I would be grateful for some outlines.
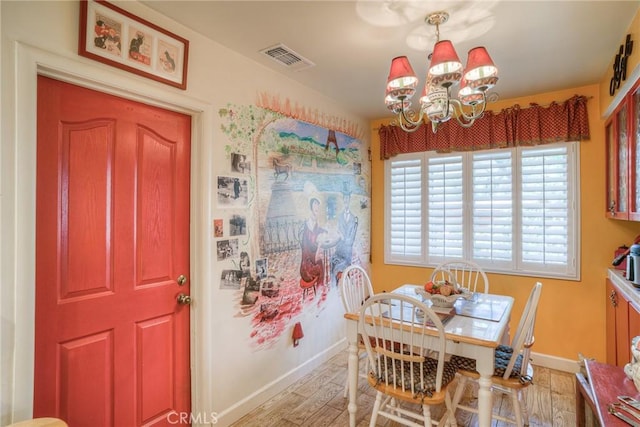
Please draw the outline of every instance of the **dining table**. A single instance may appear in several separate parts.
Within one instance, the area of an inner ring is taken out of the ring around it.
[[[478,423],[480,427],[487,427],[491,426],[492,408],[491,378],[494,371],[494,351],[497,346],[508,341],[509,323],[514,300],[509,296],[486,293],[474,293],[468,298],[461,298],[456,301],[453,308],[442,309],[432,306],[433,310],[442,314],[446,342],[446,350],[448,354],[468,357],[476,360],[476,368],[479,374],[478,407]],[[350,312],[343,315],[347,321],[349,400],[348,407],[350,427],[356,427],[359,360],[359,312]],[[393,293],[407,295],[422,301],[420,290],[423,285],[405,284],[391,291]],[[425,303],[430,307],[431,301],[426,298]],[[434,327],[433,335],[436,340],[436,331]]]

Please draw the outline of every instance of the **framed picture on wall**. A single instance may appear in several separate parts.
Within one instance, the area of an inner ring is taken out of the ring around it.
[[[187,86],[187,72],[189,41],[103,0],[80,0],[80,11],[79,55],[185,90]]]

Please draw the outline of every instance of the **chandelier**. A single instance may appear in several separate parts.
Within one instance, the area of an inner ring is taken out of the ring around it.
[[[485,47],[474,47],[468,53],[467,63],[464,69],[450,40],[440,40],[439,25],[448,21],[449,13],[442,11],[432,13],[425,18],[425,22],[436,27],[436,39],[422,95],[419,100],[420,109],[418,114],[411,107],[411,99],[415,93],[418,80],[406,56],[395,57],[392,61],[386,88],[385,104],[397,117],[398,124],[406,132],[416,131],[423,122],[424,115],[431,121],[433,133],[436,132],[438,124],[443,123],[454,117],[462,127],[469,127],[484,113],[487,99],[486,92],[495,85],[498,79],[498,72]],[[457,98],[452,97],[451,92],[452,87],[459,83]]]

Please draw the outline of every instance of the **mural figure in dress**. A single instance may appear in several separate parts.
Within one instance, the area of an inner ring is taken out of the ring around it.
[[[302,227],[300,240],[301,246],[301,256],[300,275],[302,280],[309,283],[314,282],[318,284],[323,283],[324,277],[324,263],[323,254],[318,242],[319,237],[328,231],[318,225],[318,215],[320,208],[320,201],[316,198],[312,198],[309,204],[310,212],[310,216]]]

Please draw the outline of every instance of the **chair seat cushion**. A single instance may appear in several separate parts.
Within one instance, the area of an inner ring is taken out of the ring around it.
[[[494,355],[494,370],[493,375],[499,377],[503,376],[510,361],[513,356],[513,348],[505,345],[499,345],[496,349]],[[450,362],[456,365],[457,369],[466,371],[477,372],[476,367],[476,360],[474,359],[453,355],[450,360]],[[520,377],[521,381],[526,380],[530,382],[531,378],[520,375],[522,364],[522,355],[518,354],[510,376],[512,378]]]
[[[384,361],[380,366],[374,368],[376,372],[373,373],[379,383],[384,383],[393,384],[408,391],[412,390],[411,385],[413,372],[414,396],[425,396],[432,397],[436,389],[436,378],[438,362],[436,359],[426,357],[423,362],[416,362],[402,361],[388,357],[383,357]],[[454,378],[457,370],[456,365],[450,362],[444,362],[442,385],[443,390]],[[424,370],[424,385],[421,384],[421,370]]]

